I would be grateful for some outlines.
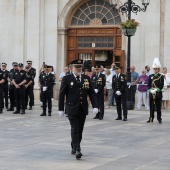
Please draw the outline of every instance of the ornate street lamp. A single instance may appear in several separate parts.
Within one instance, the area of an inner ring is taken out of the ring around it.
[[[141,0],[142,2],[143,7],[142,8],[134,3],[132,0],[127,0],[127,2],[126,2],[121,6],[117,9],[117,10],[123,14],[127,13],[129,21],[131,18],[131,12],[135,13],[136,15],[139,12],[145,12],[150,2],[150,0]],[[127,56],[127,80],[128,84],[127,82],[129,88],[126,89],[128,89],[127,92],[127,104],[128,110],[132,110],[134,107],[134,105],[131,99],[131,90],[130,86],[131,84],[131,80],[130,63],[130,55],[131,51],[130,53],[131,47],[131,36],[133,36],[134,35],[126,34],[124,35],[128,37],[128,41]],[[113,8],[114,9],[116,9],[117,3],[118,5],[118,0],[109,0],[110,4]]]

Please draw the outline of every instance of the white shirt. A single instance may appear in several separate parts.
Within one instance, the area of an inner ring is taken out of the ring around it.
[[[61,79],[67,74],[64,72],[62,72],[59,76],[60,80]]]
[[[74,76],[77,81],[77,75],[76,75],[73,73]],[[79,75],[79,80],[81,83],[81,75]]]
[[[114,76],[116,74],[114,70],[111,68],[110,71],[111,75]]]
[[[108,76],[106,76],[106,89],[112,89],[112,75],[111,74]]]

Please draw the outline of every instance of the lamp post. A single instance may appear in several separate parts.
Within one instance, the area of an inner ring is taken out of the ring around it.
[[[150,2],[150,0],[141,0],[142,2],[143,8],[142,8],[134,3],[132,0],[128,0],[128,1],[123,4],[125,5],[120,6],[117,10],[123,14],[125,14],[125,12],[128,16],[129,21],[131,18],[131,12],[135,13],[137,16],[137,13],[143,11],[141,12],[145,12]],[[130,67],[131,51],[131,36],[133,35],[127,35],[129,34],[125,35],[128,37],[127,56],[127,80],[128,84],[127,82],[128,87],[127,94],[127,106],[128,110],[133,110],[134,108],[134,103],[132,102],[131,91],[130,84],[131,86],[131,76]],[[113,8],[114,9],[116,9],[117,3],[118,5],[118,0],[109,0],[110,4]]]

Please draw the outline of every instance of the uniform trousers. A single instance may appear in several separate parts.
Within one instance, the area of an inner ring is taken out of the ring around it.
[[[3,87],[3,91],[5,102],[5,107],[8,108],[8,84],[4,86]],[[4,99],[3,102],[4,103]],[[4,106],[4,104],[2,105]]]
[[[70,122],[71,128],[71,146],[74,151],[81,151],[80,142],[81,144],[83,130],[84,128],[84,124],[86,119],[86,115],[84,113],[82,107],[81,109],[81,105],[80,107],[79,114],[77,115],[72,115],[68,114],[68,118]]]
[[[104,116],[104,91],[103,91],[99,93],[97,93],[98,106],[99,112],[96,116],[96,117],[103,118]]]
[[[150,99],[150,119],[151,117],[153,121],[154,117],[154,113],[155,107],[156,104],[157,116],[157,120],[160,121],[162,120],[161,115],[161,108],[162,98],[157,98],[156,97],[155,102],[154,104],[154,100],[151,96]]]
[[[138,91],[138,102],[137,107],[139,110],[142,105],[142,100],[143,100],[146,110],[149,110],[149,104],[147,98],[147,91],[143,92]]]
[[[29,106],[32,107],[33,105],[34,98],[33,97],[33,90],[32,86],[28,86],[25,90],[25,107],[27,107],[28,103],[28,97],[29,99]]]
[[[122,93],[124,94],[117,96],[119,95],[115,94],[116,106],[117,110],[118,118],[122,119],[122,108],[123,110],[123,114],[124,118],[127,118],[127,108],[126,97],[126,93]]]
[[[17,101],[16,100],[16,105],[17,111],[20,111],[20,109],[24,111],[25,109],[25,86],[21,85],[23,86],[20,86],[20,88],[15,88]]]
[[[14,109],[16,102],[16,93],[15,86],[14,85],[10,85],[9,91],[10,105],[10,109]],[[25,100],[25,99],[24,98],[24,100]]]
[[[52,111],[52,103],[51,96],[51,92],[42,92],[43,106],[43,113],[46,113],[47,102],[48,104],[48,113],[51,113]]]
[[[3,86],[4,85],[0,84],[0,109],[4,108],[3,107]]]

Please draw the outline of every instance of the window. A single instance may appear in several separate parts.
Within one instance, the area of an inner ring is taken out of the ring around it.
[[[71,26],[76,26],[91,25],[95,26],[96,25],[119,25],[121,21],[121,19],[117,10],[113,9],[109,3],[105,0],[87,0],[86,2],[79,7],[73,15],[71,21]]]

